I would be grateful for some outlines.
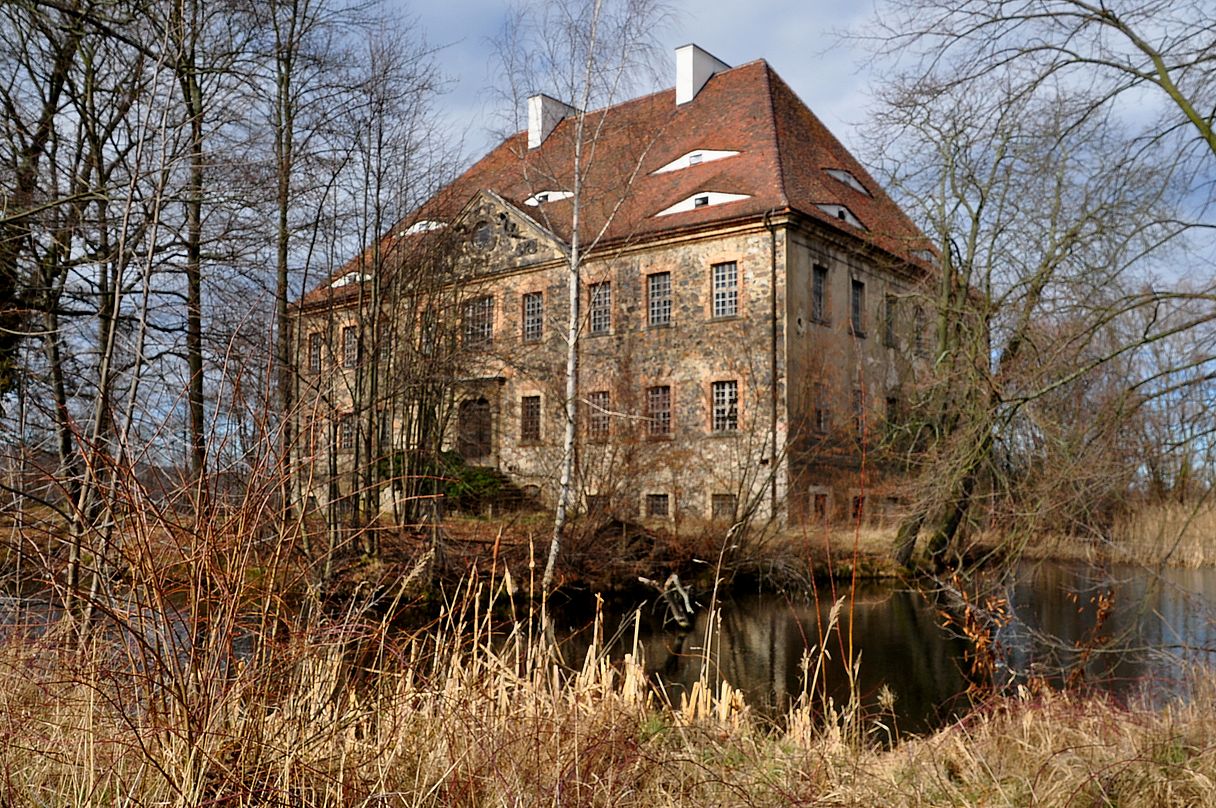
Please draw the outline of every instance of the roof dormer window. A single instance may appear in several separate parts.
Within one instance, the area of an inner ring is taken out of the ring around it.
[[[840,169],[824,169],[827,174],[838,181],[847,185],[857,191],[867,196],[872,196],[866,188],[853,174],[846,170]]]
[[[739,155],[738,150],[719,150],[699,149],[687,153],[657,169],[652,173],[657,174],[680,170],[704,163]]]
[[[442,221],[422,219],[416,222],[403,231],[398,234],[399,237],[434,231],[441,229],[447,225]]]
[[[524,200],[524,204],[528,206],[535,207],[548,203],[564,200],[573,196],[572,192],[557,190],[544,190],[536,193]]]
[[[712,191],[708,192],[701,192],[688,197],[656,213],[655,216],[661,216],[690,211],[705,207],[730,203],[750,198],[749,194],[737,194]]]
[[[846,206],[835,204],[818,204],[817,207],[830,216],[851,226],[863,230],[867,229],[858,218]]]
[[[330,287],[336,289],[355,283],[359,283],[368,280],[369,276],[363,273],[355,272],[350,272],[331,282]]]

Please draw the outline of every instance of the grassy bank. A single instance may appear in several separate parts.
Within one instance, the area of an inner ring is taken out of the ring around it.
[[[991,702],[965,720],[926,738],[908,738],[886,749],[848,705],[821,704],[815,697],[813,662],[808,693],[779,726],[758,719],[731,689],[699,689],[676,705],[665,704],[648,688],[643,666],[633,657],[614,665],[592,654],[582,670],[565,670],[525,633],[492,639],[486,622],[466,613],[394,645],[369,624],[320,622],[238,660],[213,652],[191,658],[190,647],[130,634],[80,646],[66,631],[20,640],[11,634],[0,649],[0,805],[449,806],[918,805],[1199,805],[1216,799],[1216,688],[1206,680],[1190,703],[1157,710],[1053,693],[1025,693]]]

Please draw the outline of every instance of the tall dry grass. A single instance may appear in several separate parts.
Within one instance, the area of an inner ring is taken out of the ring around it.
[[[1208,683],[1194,702],[1162,711],[1123,707],[1103,700],[1028,694],[996,702],[931,737],[885,745],[900,729],[870,732],[854,701],[834,704],[821,686],[823,655],[806,657],[804,695],[777,725],[753,712],[736,689],[704,680],[673,705],[650,688],[636,641],[624,661],[610,662],[601,637],[575,670],[560,661],[533,614],[515,614],[500,570],[451,594],[438,621],[413,635],[392,627],[393,613],[408,597],[409,574],[390,592],[356,580],[340,602],[327,601],[312,571],[330,561],[303,553],[299,527],[275,522],[276,475],[267,470],[241,502],[200,513],[160,504],[134,489],[107,505],[112,517],[84,535],[85,589],[63,598],[56,527],[36,535],[27,525],[13,526],[9,546],[30,563],[14,592],[40,580],[54,598],[29,612],[4,604],[0,624],[0,806],[504,806],[865,805],[1193,805],[1216,801],[1216,687]],[[842,542],[847,561],[868,538],[855,531]]]
[[[365,623],[319,621],[263,653],[251,654],[206,681],[184,666],[180,677],[150,669],[112,640],[79,643],[74,632],[7,638],[0,649],[0,804],[103,806],[445,806],[924,805],[1205,805],[1216,798],[1216,683],[1204,678],[1193,701],[1159,710],[1122,706],[1105,699],[1027,692],[994,702],[930,737],[907,739],[890,749],[862,731],[852,708],[815,700],[816,658],[807,658],[808,692],[778,727],[755,716],[732,688],[700,686],[678,704],[664,704],[647,685],[642,661],[632,655],[613,665],[597,643],[578,670],[564,668],[522,619],[498,634],[474,597],[461,597],[431,629],[396,642]]]
[[[1164,563],[1168,565],[1194,568],[1216,564],[1216,504],[1206,501],[1195,503],[1168,503],[1142,506],[1134,509],[1116,524],[1111,532],[1110,557],[1119,562],[1150,564]]]

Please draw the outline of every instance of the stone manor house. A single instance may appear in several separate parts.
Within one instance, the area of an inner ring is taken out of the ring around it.
[[[575,508],[682,526],[717,519],[774,517],[790,524],[875,515],[894,501],[886,496],[876,450],[928,360],[928,287],[935,272],[930,244],[870,176],[763,59],[732,68],[693,44],[677,49],[675,87],[582,116],[584,176],[577,201],[582,264],[577,395],[579,415]],[[507,139],[294,306],[301,496],[317,504],[339,500],[361,485],[371,489],[382,512],[396,488],[385,481],[387,456],[415,451],[429,427],[439,450],[458,452],[466,465],[486,467],[545,504],[555,501],[565,425],[565,376],[577,110],[540,94],[529,99],[529,128]],[[444,344],[451,362],[419,372]]]

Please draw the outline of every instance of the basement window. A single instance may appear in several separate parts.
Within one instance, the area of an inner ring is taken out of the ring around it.
[[[733,520],[737,510],[737,495],[729,493],[715,493],[711,495],[711,515],[714,520]]]
[[[647,493],[645,500],[645,512],[647,517],[654,518],[668,518],[670,513],[670,508],[669,495],[665,493]]]

